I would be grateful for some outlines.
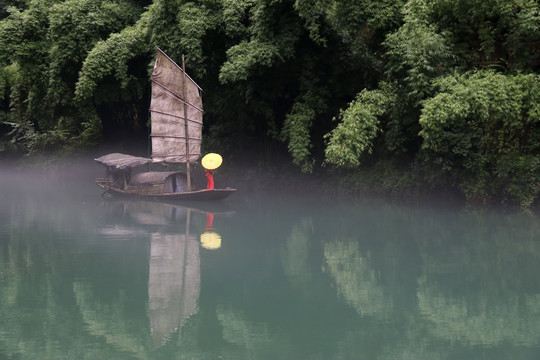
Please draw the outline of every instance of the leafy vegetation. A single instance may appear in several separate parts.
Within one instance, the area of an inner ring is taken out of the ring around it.
[[[147,141],[148,80],[156,45],[177,60],[185,53],[188,70],[205,91],[205,144],[232,154],[247,148],[267,159],[275,152],[288,153],[292,162],[306,172],[339,169],[367,172],[395,162],[403,173],[401,183],[458,189],[471,202],[487,203],[500,200],[529,207],[537,201],[539,192],[539,134],[540,6],[536,0],[400,0],[358,1],[328,0],[13,0],[0,3],[0,154],[30,154],[53,150],[90,146],[107,141]]]
[[[501,195],[504,200],[517,199],[523,205],[529,205],[538,196],[540,167],[540,76],[531,74],[505,75],[488,70],[441,78],[434,82],[439,88],[438,94],[425,102],[420,119],[423,148],[426,154],[447,173],[447,179],[455,183],[472,200],[483,200],[491,193]]]

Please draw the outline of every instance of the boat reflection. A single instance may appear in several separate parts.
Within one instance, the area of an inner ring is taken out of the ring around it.
[[[109,219],[113,222],[101,227],[100,233],[114,240],[127,238],[144,234],[149,237],[150,243],[148,282],[148,312],[153,348],[165,345],[174,335],[180,339],[182,328],[190,317],[197,313],[201,279],[200,268],[200,247],[213,250],[221,248],[221,238],[214,226],[214,212],[185,206],[176,204],[147,201],[108,201],[105,206]],[[217,208],[216,214],[231,214],[232,212]],[[197,225],[205,220],[204,231]]]
[[[206,216],[207,219],[204,233],[200,237],[201,242],[201,246],[207,249],[212,250],[219,249],[221,246],[221,236],[215,232],[213,226],[214,214],[207,211]]]
[[[168,234],[152,233],[151,238],[151,244],[148,285],[150,327],[154,346],[160,346],[167,342],[170,335],[177,330],[180,337],[182,327],[188,318],[197,312],[197,303],[200,291],[200,267],[199,246],[195,236],[190,235],[186,230],[186,234]]]

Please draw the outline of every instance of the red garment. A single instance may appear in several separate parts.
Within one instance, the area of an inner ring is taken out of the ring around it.
[[[209,231],[212,230],[213,226],[214,214],[210,212],[206,213],[207,220],[205,228],[205,231]]]
[[[206,170],[207,184],[207,189],[214,189],[214,182],[212,172],[212,170]]]

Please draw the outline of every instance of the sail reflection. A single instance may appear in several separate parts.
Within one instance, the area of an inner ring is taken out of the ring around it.
[[[194,236],[187,234],[169,234],[151,233],[151,248],[148,285],[150,323],[154,346],[160,346],[168,340],[168,336],[177,330],[180,334],[182,326],[189,317],[197,312],[197,302],[200,291],[200,268],[199,245]]]
[[[115,201],[106,204],[111,219],[122,220],[101,227],[100,233],[114,240],[132,235],[137,237],[144,233],[150,241],[148,281],[148,316],[153,348],[163,346],[175,336],[180,340],[182,329],[190,317],[197,313],[201,285],[200,246],[209,249],[218,249],[221,245],[221,237],[213,227],[214,212],[174,204],[146,201]],[[199,222],[206,220],[204,231],[193,231],[191,222],[195,221]]]

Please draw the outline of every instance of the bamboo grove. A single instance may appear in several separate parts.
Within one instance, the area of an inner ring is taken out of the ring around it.
[[[351,179],[367,173],[394,179],[386,186],[393,191],[418,187],[459,190],[470,203],[499,201],[529,207],[536,203],[540,190],[540,4],[534,0],[275,0],[16,0],[0,2],[0,156],[25,155],[61,149],[81,149],[115,139],[143,139],[147,129],[149,75],[156,46],[178,60],[184,53],[188,70],[204,90],[206,143],[232,154],[241,148],[261,153],[282,151],[304,172],[339,170]]]

